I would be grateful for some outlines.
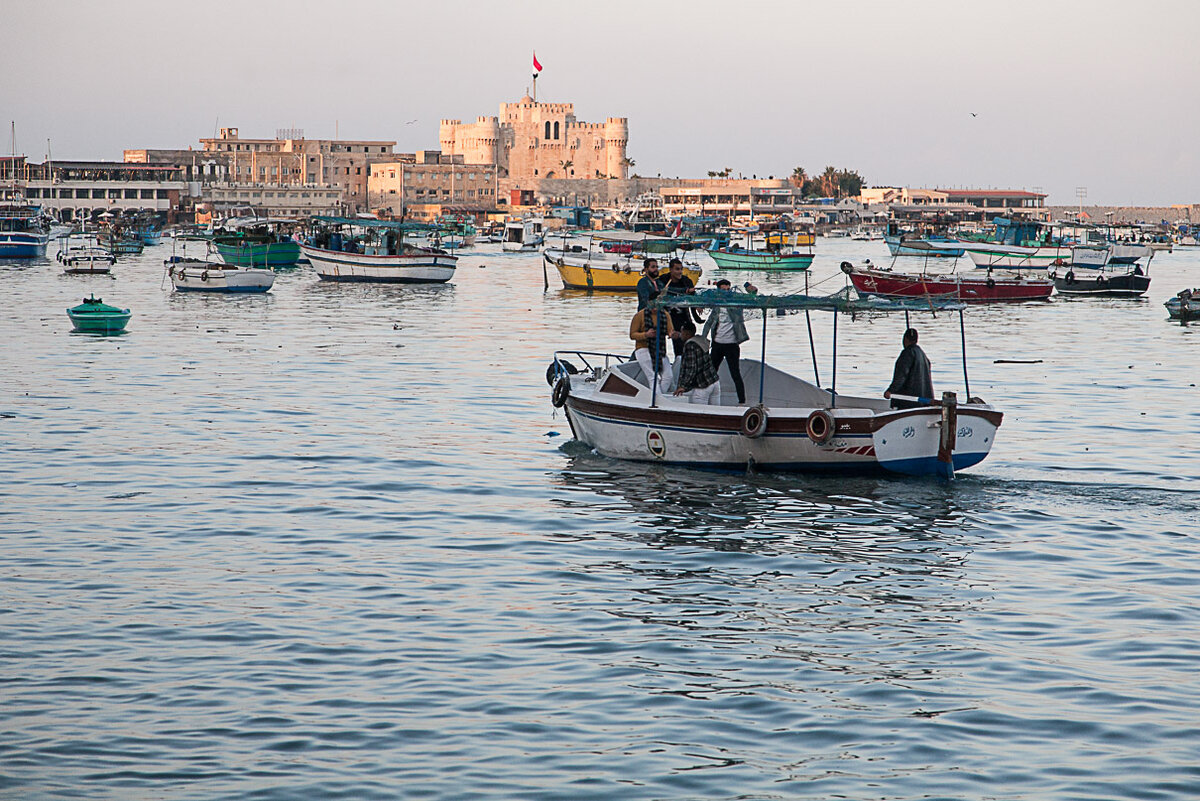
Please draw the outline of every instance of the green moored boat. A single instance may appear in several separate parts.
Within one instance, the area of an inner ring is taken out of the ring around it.
[[[747,270],[803,271],[808,269],[814,260],[814,254],[792,253],[778,253],[763,251],[748,250],[741,248],[721,248],[707,251],[709,255],[720,269]]]
[[[212,238],[212,243],[225,263],[241,267],[264,267],[272,269],[288,268],[296,266],[301,252],[299,243],[291,239],[269,234],[239,233],[217,235]]]
[[[73,325],[76,332],[107,334],[113,334],[123,332],[131,316],[131,311],[105,304],[93,296],[84,299],[80,305],[67,309],[67,314]]]

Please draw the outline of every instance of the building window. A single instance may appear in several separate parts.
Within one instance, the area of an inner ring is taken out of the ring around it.
[[[553,138],[558,141],[559,137],[559,122],[555,121],[553,126],[554,134]]]
[[[168,199],[169,195],[168,190],[161,189],[156,190],[156,197],[159,199]]]
[[[548,120],[545,123],[545,132],[544,139],[549,140],[551,137],[551,124]]]

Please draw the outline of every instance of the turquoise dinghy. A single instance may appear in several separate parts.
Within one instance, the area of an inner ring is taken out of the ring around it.
[[[109,334],[120,333],[124,330],[131,316],[131,311],[104,304],[101,299],[91,296],[75,307],[67,309],[67,314],[73,325],[76,332]]]

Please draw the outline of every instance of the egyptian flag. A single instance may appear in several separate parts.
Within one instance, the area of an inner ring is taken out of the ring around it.
[[[536,79],[543,68],[536,58],[536,53],[534,50],[533,59],[533,68],[534,70],[533,77],[535,81]]]

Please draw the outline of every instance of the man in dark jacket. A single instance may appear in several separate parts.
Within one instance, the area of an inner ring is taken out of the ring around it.
[[[884,393],[884,397],[890,399],[895,394],[933,399],[933,392],[930,361],[918,344],[918,331],[913,328],[908,328],[903,335],[903,350],[896,360],[892,382]],[[915,402],[892,398],[891,407],[895,409],[911,408],[921,405]]]

